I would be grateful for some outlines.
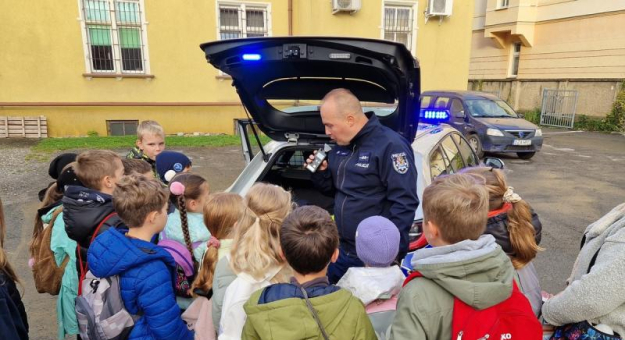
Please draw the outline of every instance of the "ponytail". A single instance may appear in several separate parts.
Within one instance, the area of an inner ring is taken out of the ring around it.
[[[510,242],[514,253],[510,258],[516,270],[522,268],[534,259],[539,251],[544,250],[536,244],[536,231],[532,223],[532,214],[529,206],[524,200],[520,200],[512,204],[512,208],[507,212],[508,222],[508,229],[510,237]]]

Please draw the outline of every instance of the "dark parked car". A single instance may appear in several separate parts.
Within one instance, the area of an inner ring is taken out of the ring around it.
[[[484,152],[515,153],[522,159],[530,159],[542,148],[543,140],[541,128],[518,116],[512,108],[503,100],[491,94],[479,92],[461,91],[428,91],[421,94],[420,117],[425,120],[436,120],[450,124],[463,134],[481,158]]]

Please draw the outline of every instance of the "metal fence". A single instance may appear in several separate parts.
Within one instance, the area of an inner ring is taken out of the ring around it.
[[[542,103],[540,124],[543,125],[569,128],[573,128],[576,110],[576,106],[578,97],[578,91],[574,90],[565,90],[543,89],[543,99]]]

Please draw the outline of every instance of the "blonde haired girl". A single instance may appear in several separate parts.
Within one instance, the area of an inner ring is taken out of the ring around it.
[[[250,190],[245,198],[246,208],[244,214],[235,227],[233,244],[230,254],[230,266],[236,275],[236,279],[230,284],[226,290],[223,302],[223,309],[219,324],[219,339],[240,339],[246,316],[242,306],[254,291],[274,283],[287,282],[291,273],[290,269],[281,255],[280,241],[280,229],[282,222],[292,209],[291,194],[280,187],[271,184],[257,183]]]
[[[531,262],[542,249],[538,245],[541,239],[542,225],[537,215],[532,209],[507,183],[503,171],[489,167],[475,167],[465,169],[461,172],[471,174],[476,174],[484,177],[489,194],[489,217],[485,233],[493,235],[496,241],[509,256],[517,272],[522,290],[529,300],[536,315],[540,313],[542,302],[540,286],[536,270]]]

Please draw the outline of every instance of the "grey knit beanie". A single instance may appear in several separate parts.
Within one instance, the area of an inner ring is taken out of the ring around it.
[[[381,216],[373,216],[365,219],[358,225],[355,238],[357,255],[364,264],[371,267],[387,267],[391,265],[396,258],[399,250],[400,236],[399,230],[395,224],[386,218]]]

